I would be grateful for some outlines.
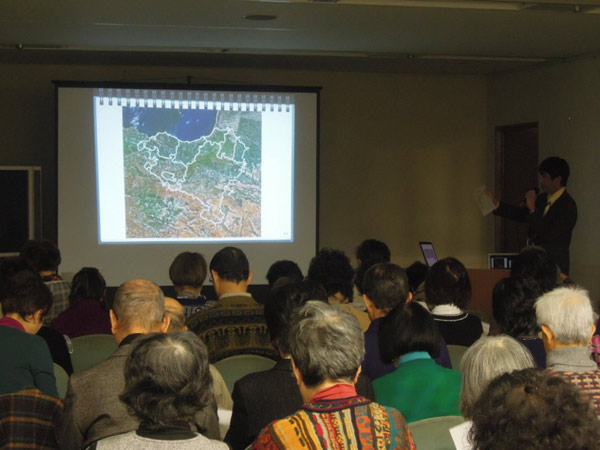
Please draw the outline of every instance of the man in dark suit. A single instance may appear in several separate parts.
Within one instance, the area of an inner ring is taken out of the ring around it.
[[[60,432],[60,448],[66,450],[79,450],[100,439],[117,434],[135,430],[139,427],[138,419],[128,413],[127,406],[118,398],[125,388],[124,367],[126,359],[135,346],[137,339],[143,334],[155,332],[166,332],[169,325],[169,318],[164,313],[164,300],[163,293],[157,285],[149,281],[141,280],[132,280],[121,285],[117,291],[110,315],[112,331],[119,346],[115,353],[106,360],[87,370],[73,374],[70,379],[65,401],[64,414]],[[214,403],[195,413],[196,425],[199,432],[210,438],[219,439],[218,419],[216,413],[216,407]]]
[[[563,274],[568,275],[570,264],[569,249],[573,229],[577,220],[577,206],[575,200],[565,191],[570,172],[569,165],[564,159],[557,157],[549,157],[541,162],[538,169],[540,186],[543,192],[538,195],[534,189],[526,192],[524,204],[519,206],[509,205],[501,201],[499,202],[491,192],[486,191],[496,206],[494,214],[499,216],[529,224],[529,245],[537,245],[545,249],[558,266]]]

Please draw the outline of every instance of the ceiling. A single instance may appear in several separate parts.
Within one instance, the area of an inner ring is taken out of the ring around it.
[[[518,2],[509,0],[469,1],[429,0],[165,0],[0,0],[0,62],[129,63],[151,64],[155,62],[185,65],[202,61],[206,64],[249,66],[267,64],[271,67],[298,67],[316,69],[481,74],[493,73],[600,53],[600,1],[581,1],[553,0]],[[271,20],[248,20],[251,15],[276,16]]]

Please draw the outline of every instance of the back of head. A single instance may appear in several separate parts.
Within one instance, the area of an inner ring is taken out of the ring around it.
[[[504,335],[489,337],[482,337],[471,346],[465,353],[461,361],[460,368],[462,375],[462,386],[460,396],[460,407],[463,417],[470,419],[474,413],[473,406],[490,381],[499,375],[526,368],[531,368],[535,366],[531,353],[520,343],[513,338]]]
[[[557,280],[557,267],[555,263],[543,248],[534,246],[530,246],[522,249],[512,262],[510,275],[511,277],[520,276],[525,276],[533,278],[539,285],[544,293],[552,290],[556,286]]]
[[[415,293],[420,285],[424,282],[426,277],[429,270],[428,266],[423,263],[419,261],[416,261],[412,264],[406,268],[406,272],[408,279],[410,291],[413,293]]]
[[[538,171],[541,174],[546,173],[553,179],[560,175],[561,179],[561,185],[566,187],[570,173],[570,169],[568,163],[562,158],[554,156],[555,157],[549,157],[542,161],[539,166]]]
[[[493,317],[500,326],[503,333],[507,334],[516,338],[535,335],[538,329],[534,304],[536,300],[543,293],[538,284],[533,278],[516,276],[499,280],[494,287],[493,291],[492,300]]]
[[[449,257],[438,261],[430,268],[425,281],[425,291],[427,304],[432,306],[444,304],[453,304],[459,308],[464,309],[468,306],[471,296],[471,285],[469,276],[463,264],[455,258]]]
[[[248,279],[250,273],[248,260],[243,251],[235,247],[225,247],[216,253],[210,261],[210,270],[215,271],[222,280],[232,282],[239,283]]]
[[[185,310],[183,306],[175,299],[168,297],[164,297],[165,307],[165,315],[170,318],[169,329],[168,327],[167,332],[186,331],[185,318]]]
[[[309,301],[294,313],[289,335],[291,355],[307,387],[315,387],[326,381],[336,381],[351,382],[355,376],[364,358],[364,336],[357,320],[354,316],[338,307],[319,301]]]
[[[142,339],[128,357],[124,369],[126,383],[124,392],[120,397],[134,415],[140,419],[142,425],[151,429],[162,429],[170,427],[183,420],[192,420],[194,414],[208,404],[212,393],[212,379],[209,372],[208,354],[205,346],[195,334],[188,332],[178,332],[169,334],[152,334]]]
[[[50,241],[46,240],[30,240],[21,248],[20,255],[30,266],[30,267],[38,272],[47,271],[56,271],[61,262],[61,255],[57,246]]]
[[[594,314],[587,291],[579,288],[564,287],[555,289],[541,296],[535,303],[537,322],[539,326],[546,325],[552,332],[557,342],[564,345],[577,345],[584,346],[588,345],[591,336],[594,323]]]
[[[42,317],[49,311],[52,305],[53,299],[52,295],[48,287],[44,284],[39,275],[31,270],[21,270],[9,276],[3,284],[0,294],[0,300],[2,307],[2,311],[4,315],[17,313],[23,319],[30,315],[42,309]]]
[[[470,435],[474,449],[505,450],[521,449],[536,450],[586,450],[600,447],[600,428],[595,414],[588,398],[582,395],[576,386],[565,381],[555,374],[538,369],[525,369],[518,371],[504,374],[490,382],[475,404],[472,418],[473,424]]]
[[[84,267],[74,275],[71,286],[70,300],[81,299],[88,299],[103,300],[104,298],[106,287],[106,283],[104,278],[97,268],[91,267]]]
[[[321,249],[318,253],[310,262],[307,278],[315,281],[319,283],[324,287],[328,297],[340,292],[344,298],[351,302],[353,297],[353,285],[354,271],[347,256],[342,251],[330,249]]]
[[[405,303],[410,292],[407,277],[405,271],[397,265],[392,263],[375,264],[365,274],[362,285],[363,292],[378,309],[386,313],[396,307],[397,305]]]
[[[179,287],[188,286],[198,288],[202,286],[207,274],[207,264],[202,254],[195,252],[183,252],[176,256],[169,268],[169,276],[171,281],[174,286]]]
[[[272,264],[269,269],[266,275],[269,287],[272,288],[277,280],[282,277],[286,277],[295,282],[299,282],[304,278],[302,273],[297,263],[293,261],[289,260],[279,260]]]
[[[365,274],[374,266],[380,264],[388,263],[389,261],[382,259],[372,259],[368,261],[361,262],[355,272],[354,280],[354,284],[361,295],[364,294],[364,286],[363,288]]]
[[[118,320],[121,327],[126,330],[134,327],[143,329],[147,332],[157,331],[163,319],[165,306],[164,303],[164,296],[161,290],[155,283],[145,280],[132,280],[124,283],[119,287],[115,295],[112,309]]]
[[[356,258],[361,264],[372,261],[389,262],[391,258],[391,252],[386,244],[376,239],[366,239],[356,248]]]
[[[399,305],[384,317],[381,321],[379,332],[379,344],[382,361],[389,364],[397,360],[402,356],[412,352],[428,352],[433,359],[439,355],[441,337],[436,323],[427,310],[415,301]]]
[[[325,302],[327,301],[326,293],[321,285],[311,280],[293,282],[282,286],[273,290],[264,307],[265,320],[269,334],[274,345],[284,356],[290,354],[289,337],[289,331],[293,315],[296,310],[310,300],[319,300]]]

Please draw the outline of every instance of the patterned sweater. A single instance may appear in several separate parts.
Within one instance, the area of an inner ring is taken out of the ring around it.
[[[251,448],[256,450],[265,449],[269,450],[282,449],[329,449],[333,450],[368,449],[415,449],[412,436],[403,417],[397,410],[377,404],[363,397],[357,396],[336,400],[319,400],[307,403],[296,413],[285,418],[274,422],[265,428],[259,435]]]

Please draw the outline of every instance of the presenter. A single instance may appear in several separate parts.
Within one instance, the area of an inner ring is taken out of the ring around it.
[[[545,249],[558,266],[564,275],[568,275],[570,266],[569,249],[573,229],[577,220],[577,206],[575,200],[565,191],[570,172],[568,163],[560,157],[549,157],[541,162],[538,169],[541,192],[537,194],[536,190],[529,190],[525,195],[524,202],[518,206],[510,205],[496,199],[495,195],[487,189],[486,192],[496,207],[493,214],[506,218],[529,224],[529,230],[528,245],[537,245]]]

